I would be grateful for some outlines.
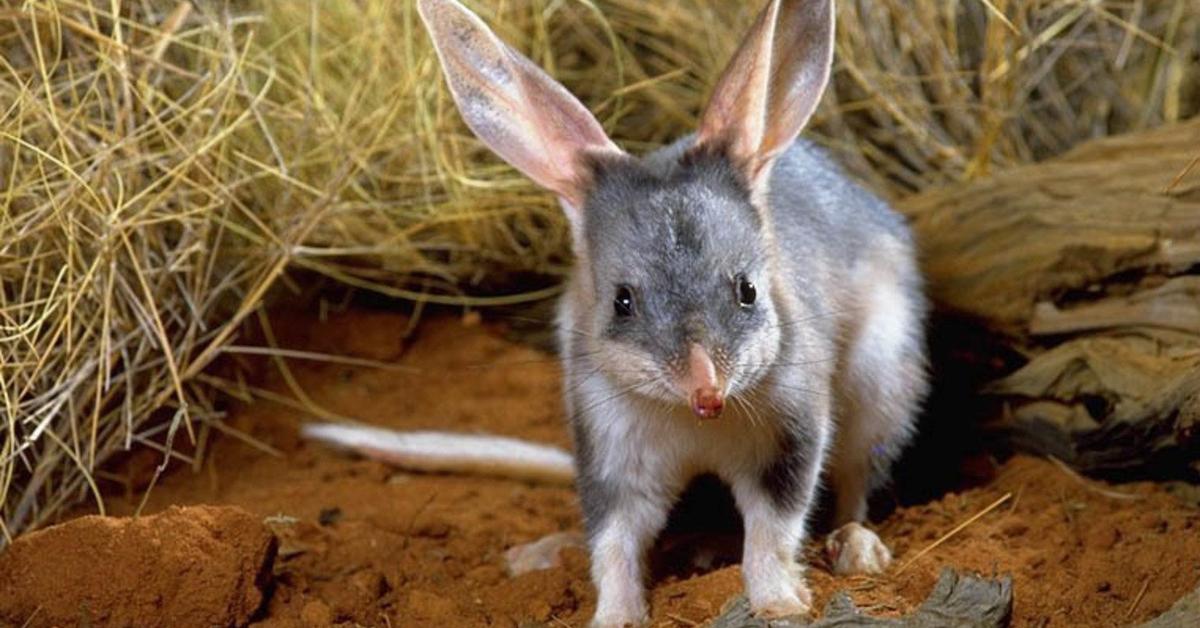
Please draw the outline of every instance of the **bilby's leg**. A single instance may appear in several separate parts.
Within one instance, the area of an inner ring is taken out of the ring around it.
[[[828,538],[827,547],[836,574],[881,573],[891,562],[891,553],[876,534],[862,525],[866,518],[868,496],[876,483],[887,476],[892,463],[910,439],[913,431],[919,404],[927,388],[920,298],[898,282],[884,277],[873,283],[864,303],[856,333],[851,337],[838,381],[839,419],[829,476],[835,492],[835,523],[839,528]]]

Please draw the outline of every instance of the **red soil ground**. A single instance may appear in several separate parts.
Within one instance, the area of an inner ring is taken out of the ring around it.
[[[433,428],[506,434],[565,446],[569,443],[561,417],[559,372],[553,357],[508,341],[485,326],[442,318],[422,325],[408,343],[401,338],[408,321],[398,314],[354,310],[319,321],[303,315],[282,317],[275,330],[284,347],[386,362],[391,368],[290,359],[288,371],[312,407],[259,400],[234,406],[229,423],[279,453],[274,456],[233,437],[218,438],[198,472],[178,468],[164,476],[150,495],[143,513],[168,513],[164,519],[77,519],[60,528],[25,537],[0,560],[0,621],[41,626],[72,624],[83,608],[102,625],[182,625],[163,612],[182,612],[207,624],[239,624],[262,593],[254,586],[255,564],[268,552],[263,527],[280,540],[267,602],[254,621],[260,626],[453,626],[584,625],[595,603],[584,552],[566,549],[561,566],[512,578],[503,573],[504,550],[555,532],[581,529],[573,490],[497,479],[408,473],[299,441],[296,426],[313,417],[312,408],[397,428]],[[831,577],[814,540],[808,577],[819,610],[837,590],[848,590],[859,606],[880,614],[903,614],[924,600],[943,566],[1014,577],[1015,626],[1123,625],[1152,618],[1200,583],[1200,511],[1155,484],[1108,486],[1076,477],[1048,461],[1019,456],[1001,465],[989,485],[896,512],[877,526],[897,557],[891,571],[878,577]],[[742,588],[737,565],[702,570],[676,565],[652,585],[653,626],[693,626],[713,617]],[[134,456],[121,467],[129,487],[108,497],[108,512],[118,516],[134,513],[157,457]],[[296,397],[277,368],[268,368],[258,385],[276,395]],[[1005,502],[931,550],[941,536],[1006,495]],[[98,575],[110,585],[89,587],[56,574]],[[175,505],[219,504],[236,508],[172,510]],[[143,605],[137,591],[158,597]]]

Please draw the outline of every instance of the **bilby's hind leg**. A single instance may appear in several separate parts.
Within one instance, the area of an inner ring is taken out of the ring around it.
[[[896,279],[895,270],[877,273],[865,288],[858,326],[848,343],[838,384],[838,427],[829,475],[835,494],[835,530],[826,544],[836,574],[877,573],[888,567],[891,554],[875,533],[860,524],[866,519],[868,495],[878,483],[886,479],[892,464],[912,436],[918,407],[927,389],[923,331],[924,303],[917,290]]]

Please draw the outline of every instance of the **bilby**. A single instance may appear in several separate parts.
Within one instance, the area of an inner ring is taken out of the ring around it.
[[[697,473],[715,473],[729,485],[744,521],[743,583],[753,611],[764,618],[807,613],[811,603],[798,553],[820,478],[827,477],[835,493],[834,569],[840,573],[879,572],[891,561],[888,549],[863,522],[868,494],[912,436],[917,409],[927,387],[923,330],[926,308],[912,241],[905,223],[885,202],[852,182],[821,149],[797,137],[815,110],[831,74],[835,14],[831,0],[773,0],[764,8],[718,83],[694,134],[640,158],[617,148],[583,105],[455,0],[419,0],[418,6],[461,114],[476,135],[503,159],[558,197],[571,229],[575,264],[556,316],[576,473],[598,599],[593,626],[639,625],[649,617],[643,579],[645,554],[683,488]],[[571,459],[523,443],[436,434],[396,434],[329,425],[309,427],[307,434],[420,469],[497,468],[525,476],[570,477]]]

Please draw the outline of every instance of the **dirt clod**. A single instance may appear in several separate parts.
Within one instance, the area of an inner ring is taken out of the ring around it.
[[[244,626],[262,604],[275,554],[275,539],[258,518],[237,507],[171,507],[159,514],[140,518],[84,517],[21,537],[0,556],[0,624],[36,627],[77,625],[116,626]]]

